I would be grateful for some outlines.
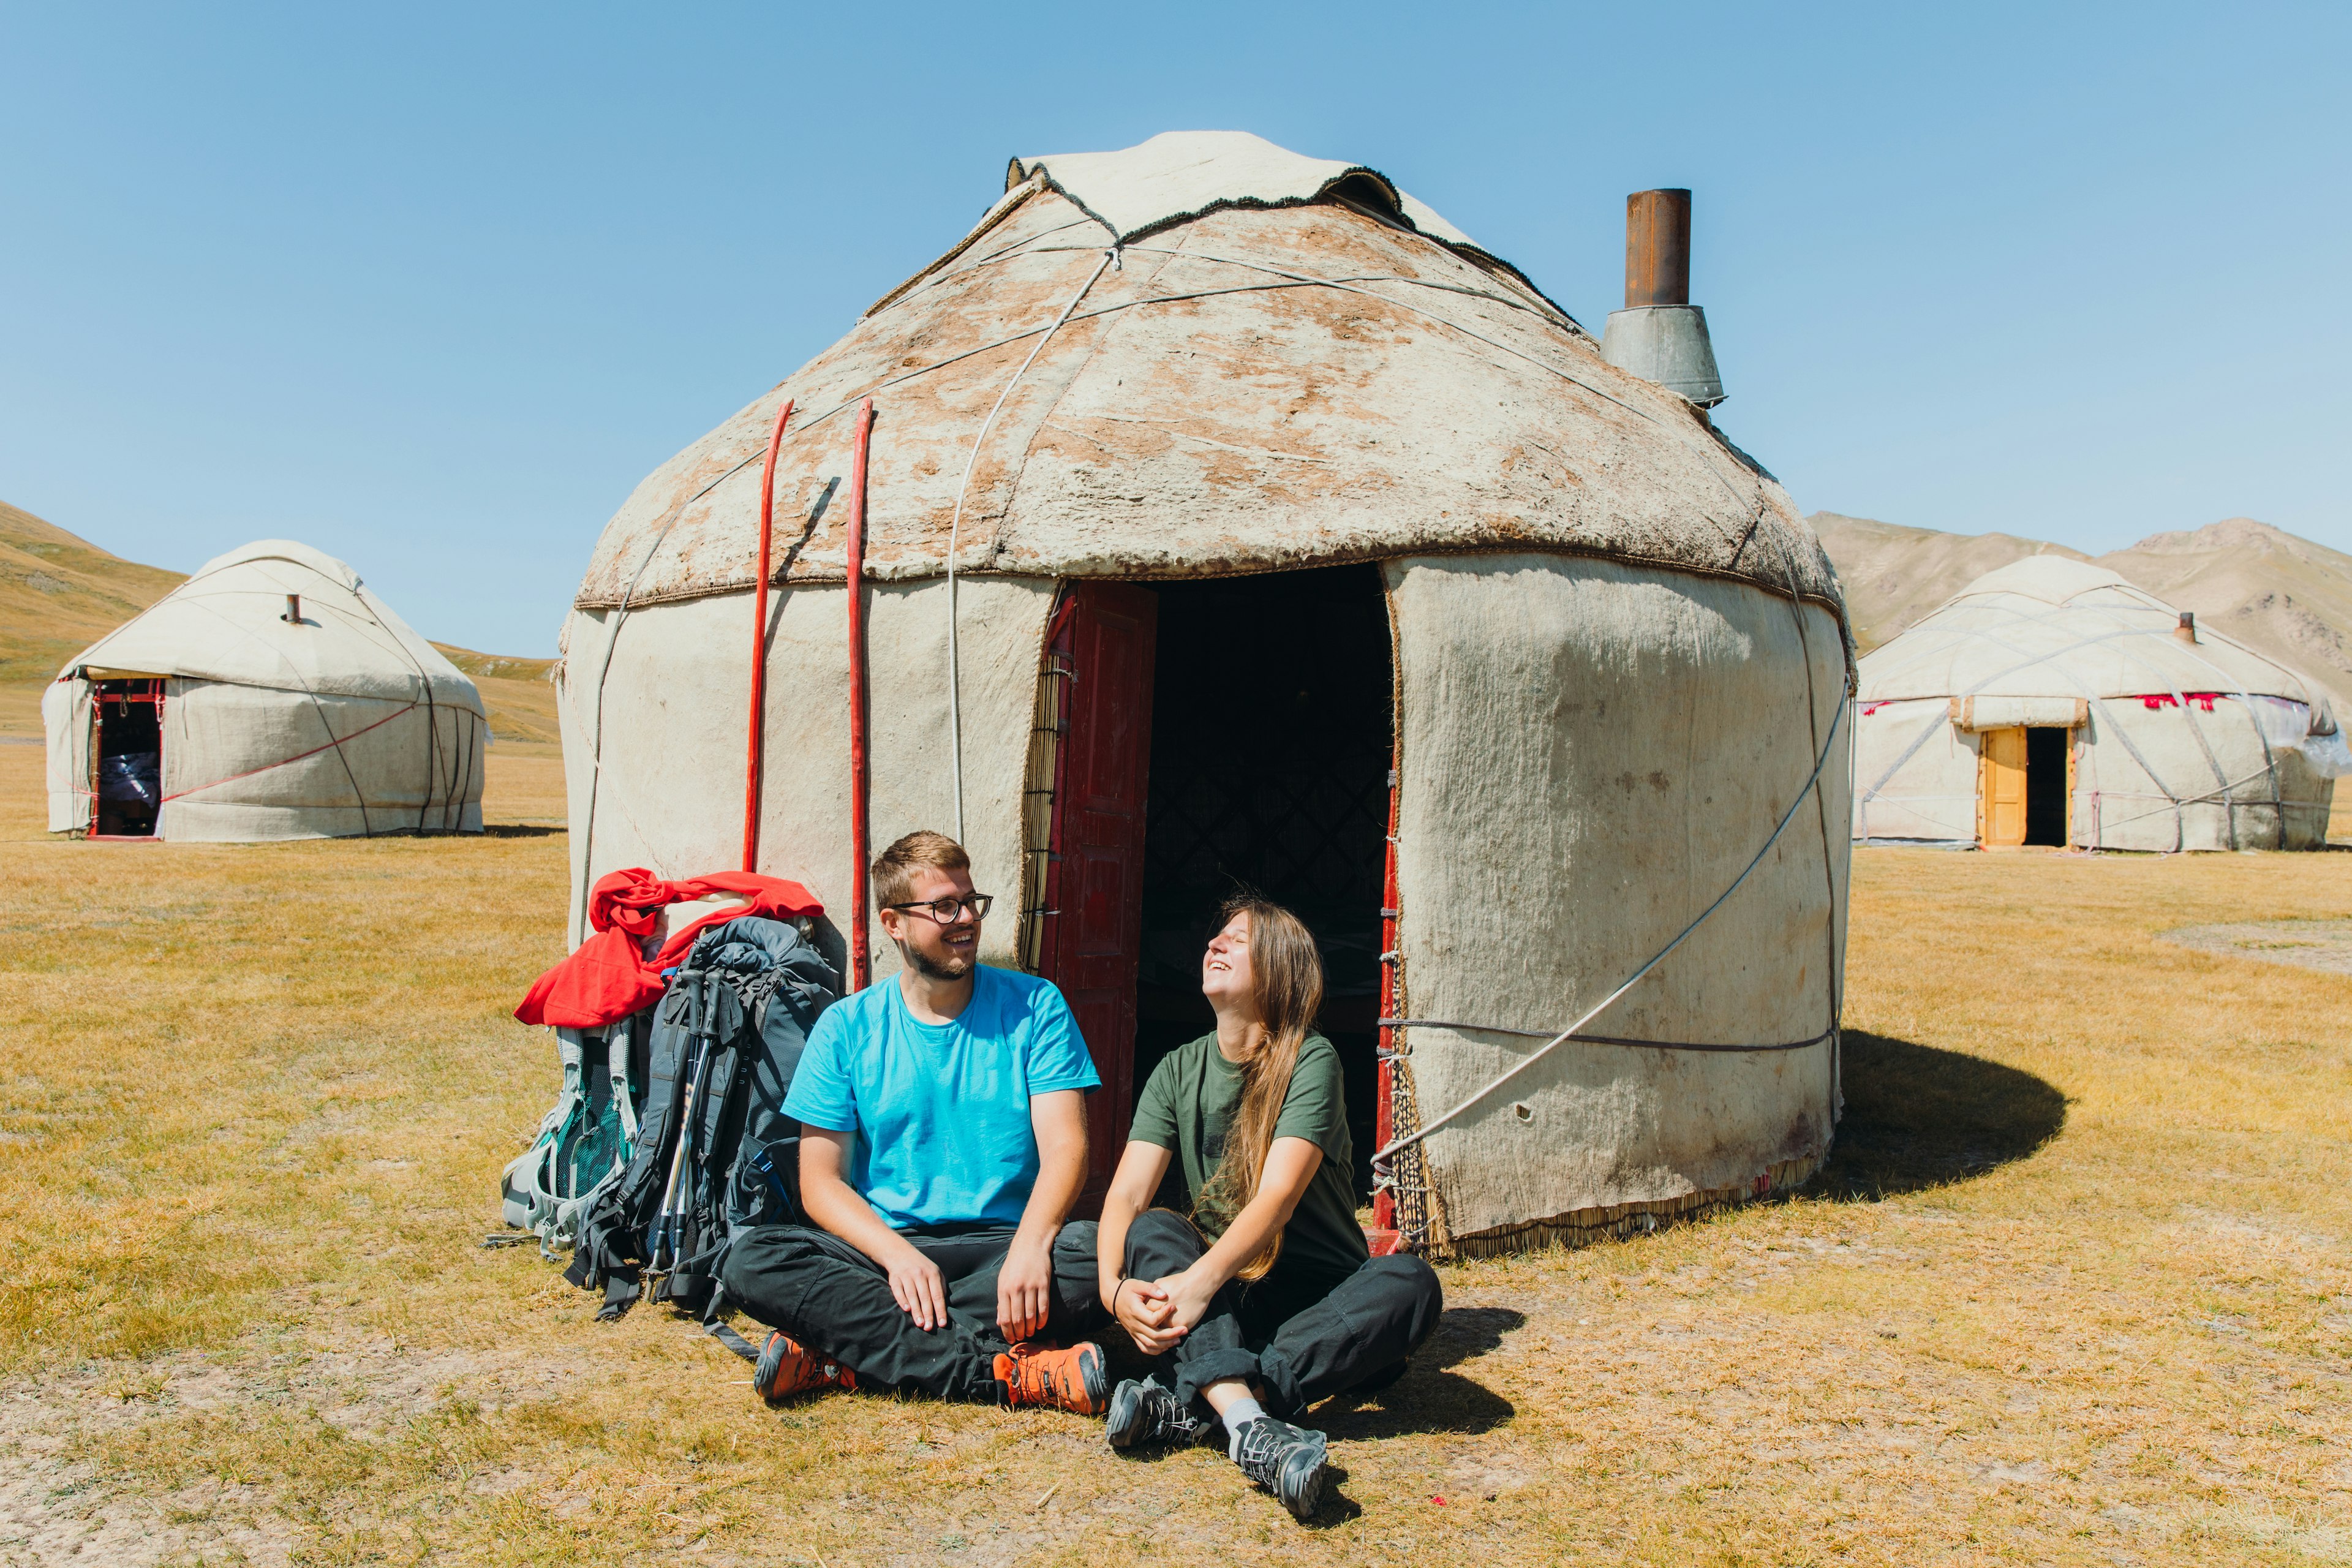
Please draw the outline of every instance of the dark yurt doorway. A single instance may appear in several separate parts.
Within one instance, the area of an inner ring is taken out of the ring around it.
[[[2063,727],[2036,726],[2026,729],[2026,803],[2024,844],[2063,847],[2068,843],[2069,751],[2072,731]]]
[[[1060,985],[1072,1005],[1105,1083],[1090,1103],[1095,1169],[1088,1197],[1097,1199],[1122,1147],[1135,1100],[1154,1066],[1171,1050],[1214,1027],[1199,989],[1201,953],[1227,897],[1249,889],[1294,910],[1318,937],[1328,984],[1321,1025],[1344,1061],[1359,1189],[1367,1193],[1373,1148],[1382,895],[1392,743],[1391,629],[1379,567],[1368,564],[1168,584],[1074,583],[1056,609],[1041,678],[1027,802],[1031,863],[1024,880],[1023,961]]]
[[[100,680],[93,694],[91,757],[96,776],[92,784],[97,804],[90,831],[98,837],[152,837],[155,833],[161,801],[161,719],[164,682],[152,678]]]
[[[1344,1060],[1359,1190],[1367,1194],[1373,1142],[1382,897],[1393,713],[1390,623],[1379,567],[1365,564],[1167,584],[1159,587],[1158,680],[1151,728],[1135,1073],[1138,1087],[1164,1054],[1215,1026],[1200,990],[1200,959],[1223,902],[1238,890],[1254,890],[1295,911],[1318,936],[1328,983],[1321,1024]]]

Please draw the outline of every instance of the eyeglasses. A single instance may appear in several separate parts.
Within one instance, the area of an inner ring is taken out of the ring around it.
[[[967,898],[949,897],[932,900],[891,904],[884,908],[903,912],[921,911],[942,926],[957,923],[961,914],[968,909],[975,924],[985,919],[993,902],[992,895],[975,894]]]

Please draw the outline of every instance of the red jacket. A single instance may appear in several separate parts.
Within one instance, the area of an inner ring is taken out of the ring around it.
[[[607,873],[593,886],[587,912],[595,934],[536,981],[514,1013],[525,1024],[597,1028],[627,1016],[658,999],[664,989],[663,972],[684,959],[696,937],[710,924],[749,915],[783,918],[821,916],[824,906],[797,882],[747,872],[725,871],[678,881],[664,881],[642,868]],[[751,902],[707,914],[673,934],[653,959],[643,958],[643,942],[656,929],[658,909],[721,893],[740,894]]]

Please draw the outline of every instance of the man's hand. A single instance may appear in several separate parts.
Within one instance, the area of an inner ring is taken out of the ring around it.
[[[1186,1329],[1174,1324],[1172,1306],[1162,1284],[1130,1278],[1119,1284],[1112,1299],[1114,1315],[1139,1348],[1149,1355],[1164,1354],[1184,1337]]]
[[[918,1328],[933,1332],[947,1326],[946,1291],[942,1273],[935,1263],[910,1244],[902,1243],[901,1247],[893,1249],[886,1266],[891,1291],[898,1304],[909,1314]]]
[[[998,1325],[1008,1341],[1016,1343],[1034,1337],[1045,1329],[1053,1296],[1054,1276],[1052,1251],[1055,1238],[1049,1234],[1040,1239],[1032,1238],[1025,1229],[1016,1234],[999,1270],[997,1300]]]

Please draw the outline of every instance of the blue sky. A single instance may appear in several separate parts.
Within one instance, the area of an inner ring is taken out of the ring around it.
[[[183,569],[255,536],[292,535],[341,555],[428,635],[497,652],[545,655],[602,523],[645,473],[838,337],[866,304],[954,241],[998,191],[1008,155],[1128,146],[1164,129],[1245,128],[1300,152],[1375,165],[1528,273],[1595,331],[1621,299],[1623,195],[1662,184],[1696,190],[1694,298],[1707,308],[1728,391],[1720,424],[1782,478],[1801,505],[1965,532],[2000,529],[2097,550],[2242,513],[2352,551],[2342,438],[2352,380],[2344,289],[2352,246],[2346,6],[1874,7],[1043,6],[172,8],[0,5],[0,496],[127,556]]]

